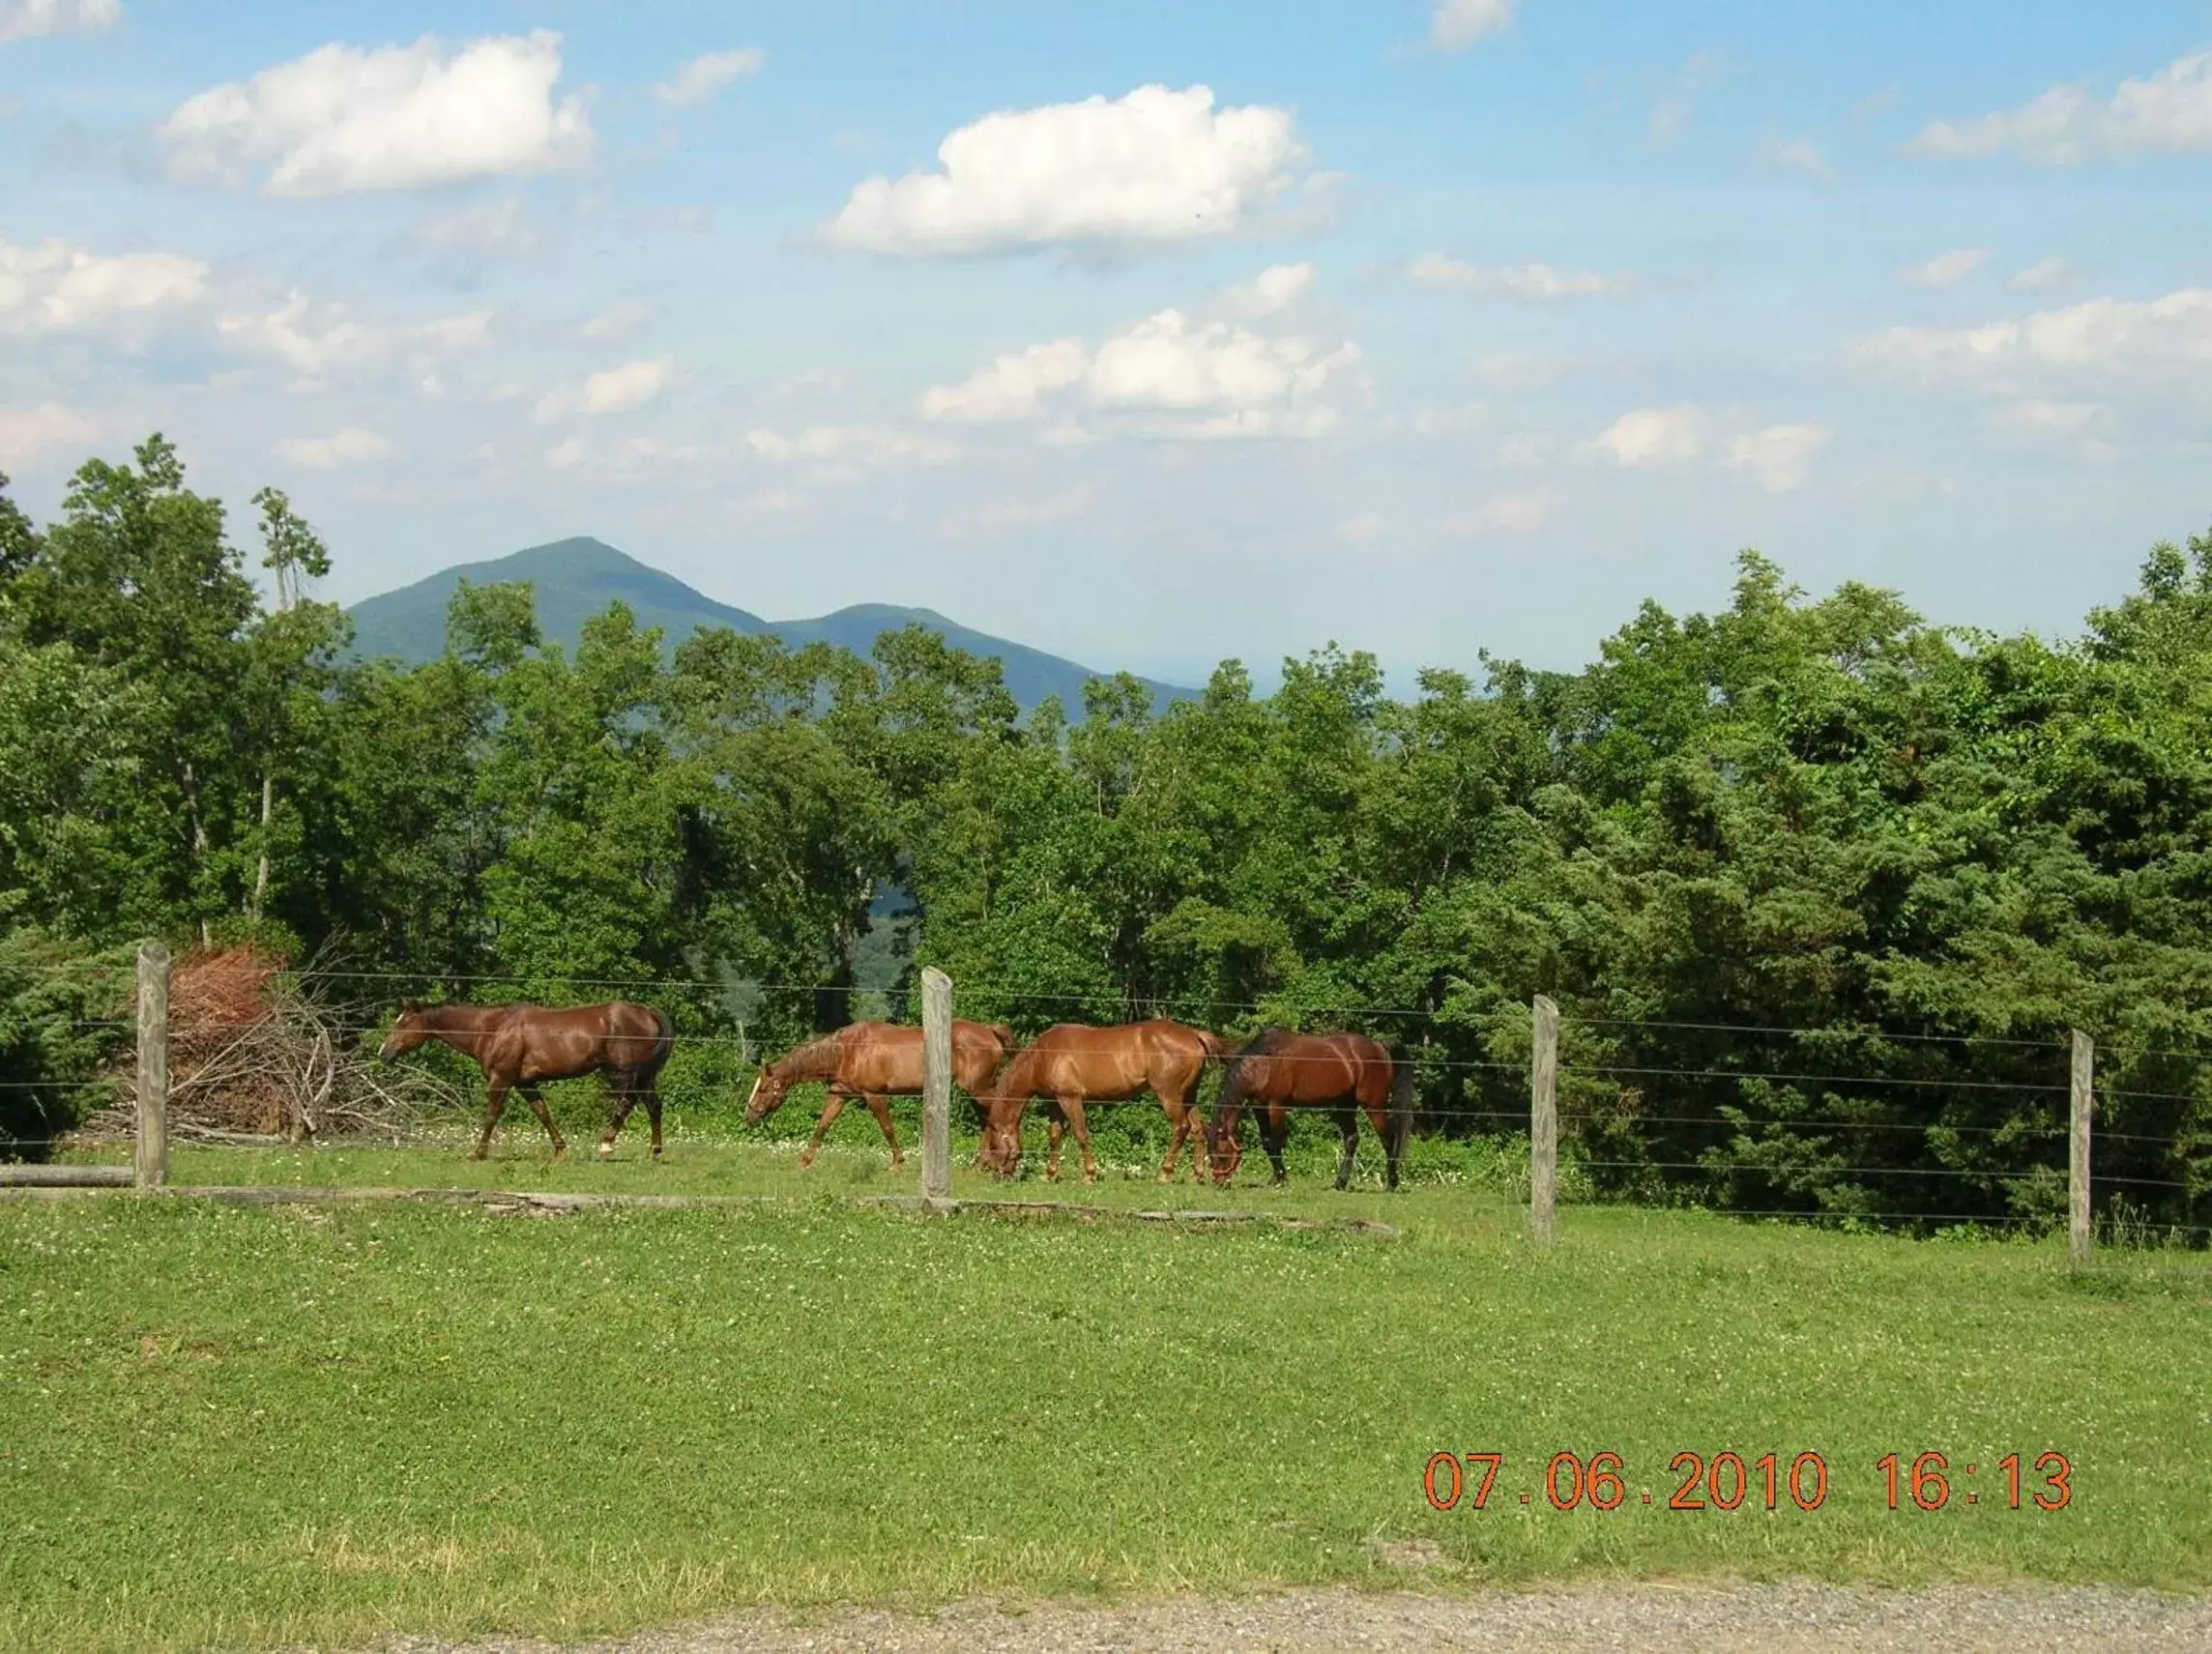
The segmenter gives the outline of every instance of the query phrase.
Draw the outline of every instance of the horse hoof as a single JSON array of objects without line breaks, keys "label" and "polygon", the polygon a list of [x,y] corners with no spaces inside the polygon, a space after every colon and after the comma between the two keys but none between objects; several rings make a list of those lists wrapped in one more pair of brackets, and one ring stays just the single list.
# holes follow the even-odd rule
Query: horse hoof
[{"label": "horse hoof", "polygon": [[597,1146],[597,1152],[599,1159],[603,1160],[612,1159],[613,1146],[609,1143],[602,1143]]}]

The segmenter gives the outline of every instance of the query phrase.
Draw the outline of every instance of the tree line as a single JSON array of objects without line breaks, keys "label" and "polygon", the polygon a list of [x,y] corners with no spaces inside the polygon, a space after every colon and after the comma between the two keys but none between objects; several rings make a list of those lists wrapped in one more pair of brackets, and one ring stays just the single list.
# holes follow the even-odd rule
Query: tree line
[{"label": "tree line", "polygon": [[[880,639],[871,656],[705,628],[669,648],[615,603],[567,651],[540,636],[527,586],[461,587],[441,658],[414,667],[352,658],[343,614],[306,595],[329,552],[277,490],[255,494],[259,582],[220,503],[195,492],[160,437],[76,472],[56,522],[38,528],[0,492],[0,1064],[27,1076],[76,1074],[90,1059],[67,962],[111,957],[148,934],[184,945],[252,939],[300,958],[335,945],[386,1005],[404,994],[585,999],[592,984],[703,983],[662,998],[682,1029],[774,1044],[902,998],[920,963],[953,973],[963,1013],[1021,1029],[1162,1013],[1230,1031],[1272,1022],[1396,1035],[1419,1060],[1429,1128],[1467,1135],[1525,1127],[1529,996],[1559,1002],[1569,1140],[1601,1191],[1743,1209],[2049,1221],[2062,1212],[2067,1030],[2100,1039],[2099,1203],[2107,1217],[2204,1224],[2212,1174],[2212,535],[2151,548],[2137,585],[2062,642],[1929,624],[1893,594],[1851,582],[1814,599],[1747,551],[1724,611],[1680,617],[1647,601],[1575,673],[1482,655],[1479,677],[1435,668],[1394,700],[1373,656],[1330,647],[1288,662],[1272,695],[1227,660],[1196,700],[1160,710],[1132,677],[1092,681],[1081,708],[1018,709],[997,668],[917,627]],[[61,1107],[19,1085],[14,1110]]]}]

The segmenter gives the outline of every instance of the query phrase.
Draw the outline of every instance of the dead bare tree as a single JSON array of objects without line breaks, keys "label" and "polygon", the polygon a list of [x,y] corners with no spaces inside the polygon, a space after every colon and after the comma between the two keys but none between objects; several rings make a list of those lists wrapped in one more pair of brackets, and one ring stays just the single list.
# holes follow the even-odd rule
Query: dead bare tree
[{"label": "dead bare tree", "polygon": [[[179,1141],[268,1145],[335,1138],[383,1138],[397,1142],[417,1134],[432,1118],[465,1110],[466,1101],[454,1088],[419,1063],[387,1068],[377,1062],[371,1040],[390,1006],[363,995],[361,979],[349,973],[343,942],[328,943],[298,969],[250,946],[194,951],[177,963],[170,994],[170,1132]],[[82,1130],[91,1139],[129,1134],[133,1125],[134,1094],[127,1057],[117,1061],[118,1103],[88,1117]]]}]

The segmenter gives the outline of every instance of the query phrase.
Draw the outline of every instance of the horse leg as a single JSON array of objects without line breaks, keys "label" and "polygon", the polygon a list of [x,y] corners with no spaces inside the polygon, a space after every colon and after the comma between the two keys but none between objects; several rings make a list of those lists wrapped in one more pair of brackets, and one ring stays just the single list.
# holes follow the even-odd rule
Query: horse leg
[{"label": "horse leg", "polygon": [[1338,1119],[1342,1141],[1342,1146],[1335,1182],[1336,1190],[1347,1190],[1355,1162],[1358,1131],[1358,1113],[1355,1107],[1348,1107],[1339,1111]]},{"label": "horse leg", "polygon": [[864,1094],[864,1099],[874,1116],[890,1148],[890,1166],[895,1170],[902,1165],[902,1156],[888,1098],[884,1095],[872,1092]]},{"label": "horse leg", "polygon": [[1386,1163],[1386,1188],[1393,1191],[1398,1187],[1400,1164],[1398,1144],[1391,1130],[1387,1112],[1382,1108],[1370,1108],[1367,1112],[1369,1120],[1384,1146]]},{"label": "horse leg", "polygon": [[486,1158],[492,1134],[504,1111],[508,1088],[504,1083],[493,1082],[488,1085],[487,1104],[479,1141],[470,1158],[480,1161]]},{"label": "horse leg", "polygon": [[1171,1126],[1171,1138],[1167,1159],[1158,1175],[1157,1181],[1164,1185],[1173,1181],[1177,1165],[1192,1124],[1193,1112],[1187,1101],[1170,1094],[1162,1094],[1161,1101]]},{"label": "horse leg", "polygon": [[840,1113],[847,1099],[844,1092],[833,1086],[829,1090],[825,1105],[809,1142],[799,1160],[799,1168],[803,1170],[811,1166],[824,1139]]},{"label": "horse leg", "polygon": [[1063,1136],[1068,1122],[1062,1105],[1056,1100],[1048,1111],[1048,1158],[1046,1175],[1047,1181],[1057,1181],[1059,1177]]},{"label": "horse leg", "polygon": [[610,1119],[597,1147],[597,1154],[602,1159],[610,1157],[617,1138],[636,1100],[633,1083],[630,1077],[620,1072],[610,1070],[607,1079],[608,1088],[614,1098]]},{"label": "horse leg", "polygon": [[1263,1146],[1270,1161],[1272,1169],[1271,1182],[1273,1186],[1286,1186],[1288,1181],[1284,1153],[1288,1132],[1288,1117],[1279,1105],[1269,1109],[1260,1121]]},{"label": "horse leg", "polygon": [[657,1092],[656,1081],[647,1080],[643,1089],[643,1100],[648,1116],[651,1131],[651,1147],[653,1156],[657,1163],[663,1153],[662,1122],[662,1104]]},{"label": "horse leg", "polygon": [[1096,1166],[1094,1161],[1084,1110],[1083,1098],[1079,1095],[1069,1095],[1061,1098],[1061,1107],[1068,1117],[1079,1146],[1083,1166],[1084,1179],[1087,1185],[1096,1182]]},{"label": "horse leg", "polygon": [[566,1153],[566,1144],[538,1088],[535,1087],[522,1087],[522,1090],[533,1111],[548,1132],[552,1142],[554,1158],[563,1158]]}]

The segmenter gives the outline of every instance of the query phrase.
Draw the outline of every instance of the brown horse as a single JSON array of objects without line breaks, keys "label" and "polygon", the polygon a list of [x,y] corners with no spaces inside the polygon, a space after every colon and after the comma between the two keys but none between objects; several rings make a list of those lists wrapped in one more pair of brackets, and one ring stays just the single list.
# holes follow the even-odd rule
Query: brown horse
[{"label": "brown horse", "polygon": [[1086,1102],[1132,1100],[1149,1088],[1157,1096],[1172,1128],[1171,1144],[1157,1180],[1171,1182],[1186,1138],[1190,1138],[1192,1175],[1202,1182],[1206,1174],[1198,1139],[1203,1130],[1195,1094],[1204,1064],[1222,1056],[1224,1043],[1213,1034],[1169,1021],[1155,1020],[1111,1027],[1061,1024],[1047,1030],[1004,1066],[988,1105],[982,1163],[1004,1175],[1015,1172],[1021,1160],[1020,1125],[1032,1097],[1050,1097],[1047,1178],[1058,1179],[1063,1130],[1071,1125],[1081,1150],[1086,1183],[1095,1181],[1096,1173],[1085,1113]]},{"label": "brown horse", "polygon": [[[762,1066],[749,1098],[745,1122],[753,1125],[779,1107],[790,1085],[810,1081],[827,1081],[828,1096],[812,1135],[799,1161],[801,1170],[811,1165],[823,1140],[849,1099],[859,1095],[873,1113],[891,1150],[891,1166],[900,1166],[902,1155],[888,1107],[889,1097],[920,1095],[924,1084],[923,1030],[882,1022],[861,1022],[822,1036]],[[957,1020],[952,1025],[952,1078],[974,1097],[980,1099],[1015,1044],[1010,1029]]]},{"label": "brown horse", "polygon": [[1347,1189],[1356,1151],[1359,1115],[1363,1110],[1385,1148],[1387,1187],[1397,1189],[1401,1158],[1412,1115],[1413,1065],[1383,1043],[1360,1034],[1305,1035],[1269,1026],[1227,1058],[1225,1075],[1208,1135],[1214,1180],[1225,1185],[1242,1158],[1237,1134],[1240,1112],[1250,1106],[1258,1117],[1262,1144],[1271,1161],[1274,1185],[1288,1182],[1282,1153],[1288,1131],[1287,1111],[1295,1107],[1331,1110],[1343,1135],[1335,1187]]},{"label": "brown horse", "polygon": [[675,1030],[664,1012],[625,1001],[559,1010],[529,1004],[487,1006],[457,1004],[422,1005],[409,1001],[381,1049],[380,1059],[391,1061],[435,1038],[473,1059],[485,1075],[489,1100],[473,1159],[483,1160],[510,1088],[519,1089],[551,1137],[556,1158],[566,1154],[566,1144],[538,1089],[542,1084],[602,1072],[615,1103],[611,1118],[597,1149],[606,1158],[632,1106],[642,1101],[651,1123],[653,1155],[662,1154],[661,1107],[655,1083],[671,1050]]}]

